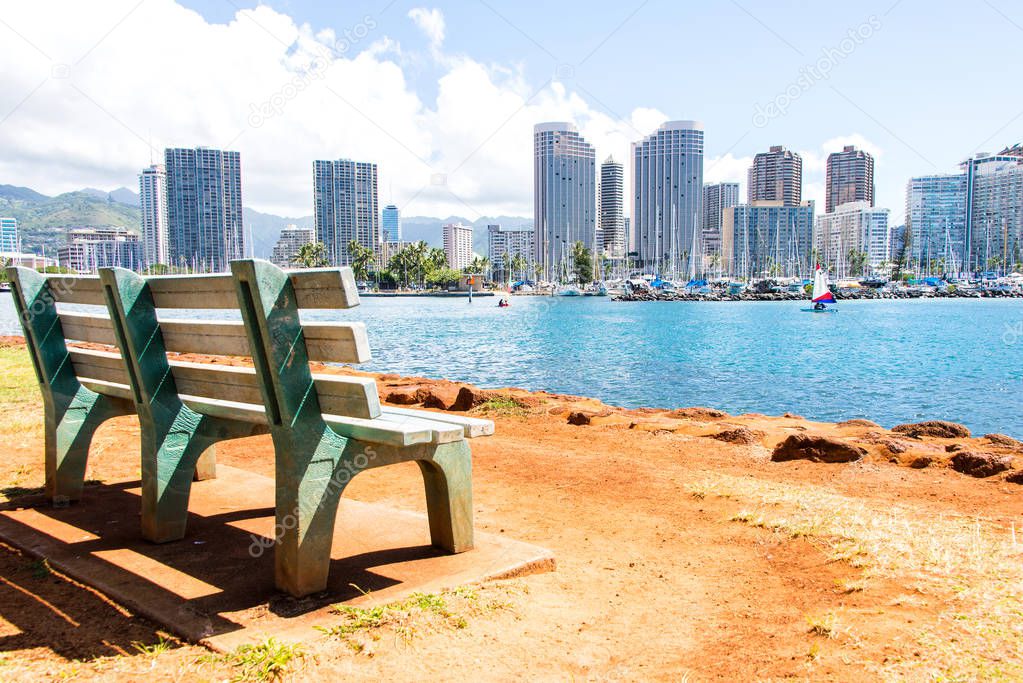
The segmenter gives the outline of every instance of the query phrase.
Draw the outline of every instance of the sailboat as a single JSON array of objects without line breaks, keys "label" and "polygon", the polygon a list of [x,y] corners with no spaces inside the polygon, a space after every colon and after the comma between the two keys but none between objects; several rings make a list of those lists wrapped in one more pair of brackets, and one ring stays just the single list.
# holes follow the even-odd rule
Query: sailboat
[{"label": "sailboat", "polygon": [[816,268],[812,296],[813,307],[800,309],[805,312],[820,313],[837,313],[837,303],[835,298],[828,286],[826,274],[818,263]]}]

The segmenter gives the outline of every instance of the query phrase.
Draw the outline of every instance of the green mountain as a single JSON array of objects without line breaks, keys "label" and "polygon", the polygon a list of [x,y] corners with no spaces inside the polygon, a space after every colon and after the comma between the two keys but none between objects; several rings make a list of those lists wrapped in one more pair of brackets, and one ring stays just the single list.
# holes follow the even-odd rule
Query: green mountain
[{"label": "green mountain", "polygon": [[101,197],[87,191],[70,192],[53,197],[46,197],[26,188],[14,188],[10,186],[0,186],[0,216],[17,218],[23,250],[39,252],[43,248],[52,253],[65,242],[65,231],[72,227],[97,226],[119,226],[138,233],[140,224],[140,212],[138,208],[111,200],[108,196]]}]

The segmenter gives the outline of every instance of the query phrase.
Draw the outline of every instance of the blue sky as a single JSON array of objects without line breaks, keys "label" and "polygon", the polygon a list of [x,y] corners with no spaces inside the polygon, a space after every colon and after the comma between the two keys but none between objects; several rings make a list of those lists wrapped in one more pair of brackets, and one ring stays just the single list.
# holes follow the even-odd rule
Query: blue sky
[{"label": "blue sky", "polygon": [[[9,26],[44,49],[33,51],[17,38],[0,40],[4,61],[36,61],[43,78],[52,68],[38,53],[57,59],[71,41],[90,56],[66,79],[33,91],[35,74],[9,71],[0,104],[16,113],[0,129],[0,143],[27,150],[16,171],[53,189],[86,185],[132,185],[137,169],[148,161],[149,149],[139,143],[231,146],[242,150],[248,205],[282,213],[308,213],[308,169],[311,158],[365,157],[380,161],[382,194],[404,206],[406,214],[531,214],[530,127],[539,120],[576,118],[603,155],[627,156],[628,145],[666,119],[698,119],[706,125],[706,179],[743,181],[751,155],[779,143],[804,154],[806,197],[821,199],[825,155],[852,140],[877,154],[878,203],[902,220],[905,182],[912,175],[955,171],[959,162],[977,151],[996,151],[1023,138],[1023,94],[1018,86],[1023,7],[1005,0],[982,0],[976,3],[879,0],[858,3],[752,2],[677,3],[664,0],[604,2],[393,1],[331,3],[300,0],[146,0],[114,0],[77,17],[74,3],[57,12],[57,0],[12,9]],[[66,104],[80,114],[97,108],[95,135],[123,141],[122,154],[84,150],[64,154],[72,171],[32,170],[29,160],[44,156],[23,133],[52,113],[56,129],[38,133],[49,141],[66,128],[52,111]],[[328,44],[354,29],[360,35],[332,65],[329,78],[314,80],[267,123],[244,130],[247,111],[279,94],[288,78],[306,68],[286,63],[315,39]],[[179,93],[158,81],[141,81],[125,62],[164,59],[183,43],[158,28],[179,22],[189,44],[224,43],[244,57],[210,51],[199,79],[182,80]],[[0,183],[17,181],[0,159]],[[415,20],[415,11],[430,14],[437,24]],[[169,60],[161,69],[186,68]],[[115,93],[127,81],[132,91]]]}]

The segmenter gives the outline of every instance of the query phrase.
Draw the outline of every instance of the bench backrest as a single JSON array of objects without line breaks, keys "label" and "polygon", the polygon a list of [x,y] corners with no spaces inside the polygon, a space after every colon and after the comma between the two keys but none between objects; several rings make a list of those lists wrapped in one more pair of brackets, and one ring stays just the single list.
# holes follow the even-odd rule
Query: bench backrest
[{"label": "bench backrest", "polygon": [[[105,269],[100,277],[43,276],[21,268],[14,280],[17,299],[26,291],[17,282],[33,281],[31,298],[20,301],[19,309],[28,311],[30,317],[41,313],[30,347],[45,342],[51,356],[65,356],[78,381],[90,390],[151,405],[162,397],[168,409],[178,404],[181,395],[203,403],[245,404],[250,408],[236,413],[254,421],[266,420],[260,388],[255,369],[203,362],[186,362],[167,357],[166,352],[240,356],[252,355],[243,321],[219,319],[208,313],[196,320],[159,317],[160,309],[202,309],[239,310],[239,300],[233,275],[163,276],[144,278],[123,269]],[[343,309],[358,305],[357,290],[350,269],[312,269],[288,272],[299,309]],[[308,323],[301,326],[310,361],[361,363],[371,358],[364,324],[356,323]],[[375,383],[370,379],[322,375],[315,377],[315,388],[325,412],[372,419],[381,413]],[[63,304],[103,305],[113,316],[99,312],[68,311]],[[107,351],[65,346],[65,341],[89,342],[111,346]],[[127,349],[127,360],[122,359],[119,349]]]}]

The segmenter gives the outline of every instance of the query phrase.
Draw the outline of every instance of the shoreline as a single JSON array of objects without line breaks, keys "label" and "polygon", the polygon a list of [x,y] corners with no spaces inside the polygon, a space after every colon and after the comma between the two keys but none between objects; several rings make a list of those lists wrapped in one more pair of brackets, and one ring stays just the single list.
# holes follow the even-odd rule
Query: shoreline
[{"label": "shoreline", "polygon": [[[612,301],[619,302],[786,302],[801,301],[809,304],[811,300],[805,294],[784,292],[753,293],[745,292],[739,295],[717,294],[696,294],[684,292],[646,292],[642,293],[611,296]],[[923,292],[884,292],[877,290],[868,290],[863,292],[846,292],[837,297],[838,304],[844,301],[898,301],[928,299],[970,300],[991,299],[1023,299],[1023,292],[1009,291]]]}]

